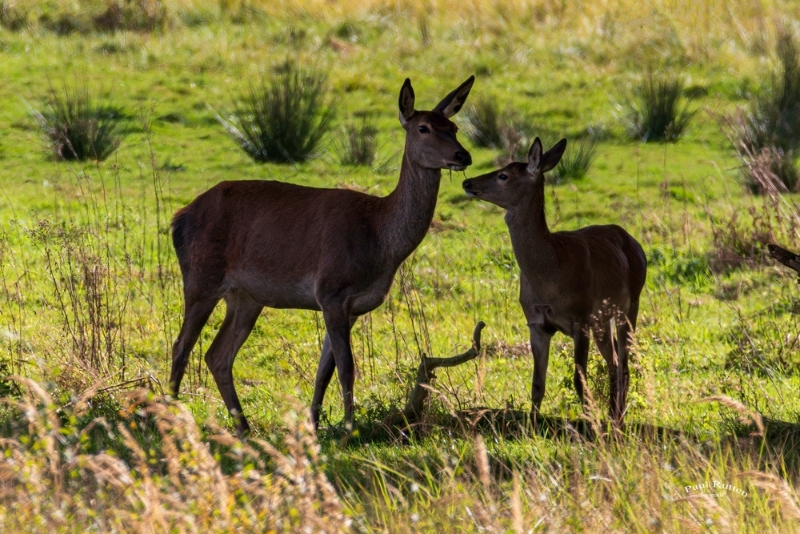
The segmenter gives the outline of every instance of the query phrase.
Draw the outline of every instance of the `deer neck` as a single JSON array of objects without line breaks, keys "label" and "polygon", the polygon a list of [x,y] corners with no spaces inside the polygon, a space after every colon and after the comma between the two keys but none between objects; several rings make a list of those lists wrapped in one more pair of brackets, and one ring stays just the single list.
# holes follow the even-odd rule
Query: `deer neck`
[{"label": "deer neck", "polygon": [[525,196],[519,204],[511,209],[507,210],[505,220],[508,227],[514,252],[521,270],[533,282],[540,278],[551,278],[558,270],[558,263],[545,215],[545,198],[544,183],[543,179],[535,185],[533,193]]},{"label": "deer neck", "polygon": [[394,191],[385,197],[386,207],[382,228],[383,240],[387,247],[387,254],[399,264],[415,250],[428,232],[435,210],[442,172],[438,169],[430,169],[421,167],[404,154],[398,183]]}]

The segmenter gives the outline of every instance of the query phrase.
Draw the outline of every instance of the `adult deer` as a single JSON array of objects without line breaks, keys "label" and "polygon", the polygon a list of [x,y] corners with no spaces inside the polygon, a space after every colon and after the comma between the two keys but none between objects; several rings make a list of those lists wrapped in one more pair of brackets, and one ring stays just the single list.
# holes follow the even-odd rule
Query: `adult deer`
[{"label": "adult deer", "polygon": [[357,317],[373,310],[385,300],[397,269],[425,237],[434,214],[442,169],[462,170],[471,164],[471,156],[456,139],[456,125],[448,119],[461,109],[475,80],[473,75],[430,111],[416,111],[412,83],[406,78],[399,95],[400,121],[407,135],[399,180],[395,190],[384,198],[349,190],[304,187],[275,181],[233,181],[217,184],[174,215],[171,234],[183,277],[185,308],[183,325],[173,348],[170,388],[176,397],[193,347],[216,304],[224,298],[227,308],[225,318],[205,358],[240,435],[250,430],[233,383],[232,371],[235,355],[249,335],[263,307],[321,310],[327,331],[317,372],[311,410],[313,422],[317,427],[324,395],[336,367],[343,395],[346,426],[352,428],[354,367],[349,333]]},{"label": "adult deer", "polygon": [[[557,165],[567,145],[564,138],[543,155],[541,142],[537,136],[530,149],[527,163],[514,162],[499,170],[462,182],[466,195],[495,204],[507,210],[505,220],[509,229],[513,249],[520,268],[520,300],[529,326],[534,365],[532,388],[532,411],[535,419],[544,396],[551,336],[557,331],[573,337],[575,363],[574,386],[583,404],[590,329],[608,366],[610,382],[610,414],[615,423],[622,424],[629,382],[628,359],[629,332],[635,329],[640,295],[646,276],[646,260],[642,246],[618,225],[589,226],[575,231],[549,232],[545,216],[545,173]],[[612,338],[615,325],[618,339]]]}]

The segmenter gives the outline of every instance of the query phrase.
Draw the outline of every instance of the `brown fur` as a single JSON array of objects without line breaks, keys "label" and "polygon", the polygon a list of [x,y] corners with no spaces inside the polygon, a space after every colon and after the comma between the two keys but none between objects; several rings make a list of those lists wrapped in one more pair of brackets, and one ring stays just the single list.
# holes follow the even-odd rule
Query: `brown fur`
[{"label": "brown fur", "polygon": [[[544,394],[551,336],[557,331],[573,337],[575,365],[574,385],[583,403],[590,330],[608,365],[611,384],[610,412],[613,420],[620,425],[624,416],[629,379],[628,362],[629,333],[636,327],[639,299],[646,277],[646,260],[642,246],[618,225],[589,226],[575,231],[549,232],[545,217],[544,172],[556,166],[567,144],[564,139],[543,155],[538,137],[529,151],[529,163],[512,163],[502,169],[464,181],[463,188],[469,195],[499,205],[507,210],[506,219],[513,247],[521,272],[520,300],[529,326],[534,363],[532,401],[534,414],[539,411]],[[616,340],[612,339],[612,320],[617,332]]]},{"label": "brown fur", "polygon": [[173,222],[173,241],[184,280],[185,319],[173,349],[173,361],[170,382],[173,394],[177,395],[191,350],[219,299],[226,300],[227,312],[223,323],[205,358],[240,434],[249,429],[233,384],[232,368],[235,355],[249,335],[263,307],[322,310],[327,331],[316,379],[312,415],[316,425],[326,388],[336,367],[343,390],[346,423],[352,425],[354,369],[349,332],[357,317],[376,308],[384,301],[400,263],[417,247],[426,234],[434,214],[442,168],[464,169],[472,159],[455,138],[456,126],[448,119],[465,101],[474,80],[472,76],[431,111],[414,111],[414,94],[409,80],[405,81],[400,98],[401,122],[406,132],[406,144],[398,185],[387,197],[376,197],[350,190],[314,188],[273,181],[233,181],[219,183],[176,213]]}]

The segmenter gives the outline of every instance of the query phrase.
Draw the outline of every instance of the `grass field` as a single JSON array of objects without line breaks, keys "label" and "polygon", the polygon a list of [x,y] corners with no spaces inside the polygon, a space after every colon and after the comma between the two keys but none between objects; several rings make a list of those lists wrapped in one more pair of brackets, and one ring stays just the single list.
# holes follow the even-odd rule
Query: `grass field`
[{"label": "grass field", "polygon": [[[538,1],[450,1],[124,2],[138,27],[109,29],[96,22],[111,2],[0,2],[0,372],[23,378],[0,380],[0,395],[6,396],[0,440],[0,518],[8,531],[255,531],[276,530],[595,532],[796,532],[800,523],[800,298],[793,275],[766,255],[768,241],[797,249],[800,216],[795,194],[754,196],[741,184],[741,166],[719,118],[749,104],[773,69],[777,25],[797,31],[800,12],[794,3],[609,0],[598,4]],[[471,363],[439,372],[425,424],[414,434],[396,438],[366,432],[344,443],[338,424],[343,415],[337,382],[331,382],[318,444],[305,419],[325,327],[318,313],[267,309],[236,359],[235,382],[255,435],[243,444],[230,435],[231,422],[202,358],[225,314],[217,308],[194,351],[179,406],[161,403],[182,311],[181,278],[168,232],[172,213],[221,180],[270,179],[386,195],[396,184],[404,133],[397,120],[397,96],[405,77],[412,78],[419,108],[429,108],[471,74],[477,75],[470,99],[491,98],[546,140],[595,138],[597,158],[585,178],[547,187],[547,216],[552,229],[568,230],[591,224],[619,223],[641,242],[650,262],[635,341],[627,424],[620,436],[605,431],[606,366],[593,346],[588,381],[597,406],[580,425],[595,429],[595,438],[475,418],[477,409],[529,412],[532,369],[524,317],[517,301],[519,277],[501,209],[465,198],[461,174],[444,172],[432,231],[400,270],[386,303],[354,326],[357,417],[367,430],[408,397],[421,353],[447,357],[467,349],[475,322],[485,320],[484,353]],[[236,99],[288,59],[326,72],[336,115],[321,152],[307,164],[256,164],[230,140],[217,117],[229,117]],[[128,133],[117,151],[103,162],[64,162],[47,152],[32,111],[63,84],[84,85],[115,107]],[[676,143],[643,143],[630,139],[623,124],[626,100],[648,69],[683,73],[689,106],[697,113]],[[582,419],[581,407],[572,386],[572,341],[555,336],[543,410],[555,423]],[[378,156],[374,166],[340,166],[335,147],[345,124],[367,114],[378,128]],[[503,151],[474,147],[459,135],[474,157],[467,178],[489,171]]]}]

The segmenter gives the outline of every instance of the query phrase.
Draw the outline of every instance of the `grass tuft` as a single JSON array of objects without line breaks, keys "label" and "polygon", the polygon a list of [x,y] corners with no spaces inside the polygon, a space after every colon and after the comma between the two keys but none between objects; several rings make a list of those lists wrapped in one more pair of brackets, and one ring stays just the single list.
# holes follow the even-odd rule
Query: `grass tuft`
[{"label": "grass tuft", "polygon": [[495,100],[481,97],[474,104],[470,105],[464,110],[463,127],[464,134],[474,146],[485,148],[498,148],[503,146],[504,136],[504,129],[506,121]]},{"label": "grass tuft", "polygon": [[0,27],[13,31],[18,31],[24,29],[27,25],[28,12],[24,6],[20,6],[12,0],[0,0]]},{"label": "grass tuft", "polygon": [[162,29],[167,25],[168,19],[166,7],[162,1],[142,0],[111,0],[106,2],[107,7],[104,12],[93,19],[93,27],[99,31],[115,31],[119,30],[150,31]]},{"label": "grass tuft", "polygon": [[579,180],[585,177],[588,173],[596,156],[596,142],[592,139],[582,139],[568,144],[566,152],[557,166],[553,175],[557,183],[561,183],[573,180]]},{"label": "grass tuft", "polygon": [[330,128],[335,113],[327,97],[328,89],[326,75],[313,70],[303,69],[292,63],[287,63],[285,68],[280,70],[269,83],[264,79],[258,87],[251,87],[248,93],[234,103],[235,109],[232,120],[218,119],[232,139],[256,162],[294,163],[307,161],[317,154],[323,138]]},{"label": "grass tuft", "polygon": [[375,125],[363,116],[360,122],[350,122],[342,127],[340,137],[335,143],[335,149],[342,165],[361,166],[371,166],[375,162],[377,154],[377,137],[378,131]]},{"label": "grass tuft", "polygon": [[[776,49],[778,65],[768,78],[767,84],[755,95],[747,108],[722,119],[728,130],[728,136],[743,163],[743,181],[751,192],[763,193],[772,186],[785,191],[796,191],[800,184],[799,173],[795,160],[800,146],[800,53],[795,37],[782,29],[779,33]],[[769,180],[772,176],[779,181]]]},{"label": "grass tuft", "polygon": [[122,109],[114,106],[101,104],[89,91],[86,85],[75,87],[64,86],[60,92],[51,87],[50,94],[43,104],[43,109],[33,111],[35,117],[51,151],[60,159],[85,161],[90,159],[103,161],[116,150],[127,133],[125,127],[120,121]]},{"label": "grass tuft", "polygon": [[654,74],[651,70],[642,80],[641,84],[635,91],[626,104],[629,111],[625,119],[631,136],[643,142],[673,142],[678,140],[688,125],[696,110],[690,111],[685,105],[681,105],[684,88],[684,80],[679,74],[669,73]]}]

